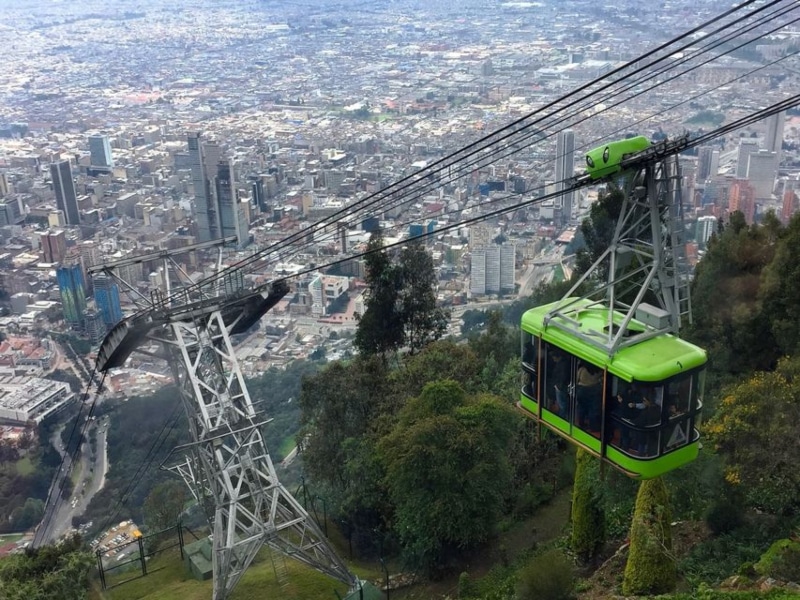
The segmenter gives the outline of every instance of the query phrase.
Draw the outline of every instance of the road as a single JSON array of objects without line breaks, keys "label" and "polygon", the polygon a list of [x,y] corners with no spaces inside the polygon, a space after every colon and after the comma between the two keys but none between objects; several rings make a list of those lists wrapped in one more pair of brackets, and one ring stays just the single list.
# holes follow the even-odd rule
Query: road
[{"label": "road", "polygon": [[[92,425],[97,428],[97,451],[96,456],[91,456],[88,442],[82,445],[76,468],[80,469],[81,474],[71,497],[67,499],[62,499],[59,494],[55,494],[46,510],[45,515],[52,514],[47,523],[47,530],[40,542],[37,535],[37,542],[43,544],[49,543],[58,539],[72,527],[72,517],[83,515],[94,495],[103,487],[108,468],[107,451],[107,420],[105,419]],[[71,472],[71,457],[67,457],[54,485],[58,485],[61,477]],[[52,437],[51,442],[61,456],[64,452],[59,429],[58,434]]]}]

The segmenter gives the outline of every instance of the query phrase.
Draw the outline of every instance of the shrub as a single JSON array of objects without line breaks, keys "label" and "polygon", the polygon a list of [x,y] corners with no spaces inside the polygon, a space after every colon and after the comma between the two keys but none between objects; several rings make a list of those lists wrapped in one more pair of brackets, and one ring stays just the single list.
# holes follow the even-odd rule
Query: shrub
[{"label": "shrub", "polygon": [[582,559],[586,560],[595,558],[601,550],[605,540],[605,517],[602,501],[595,483],[598,478],[597,462],[590,454],[578,449],[577,456],[577,465],[573,493],[572,516],[572,531],[571,546],[574,552]]},{"label": "shrub", "polygon": [[664,593],[672,590],[676,582],[676,567],[672,552],[671,529],[671,517],[668,494],[663,480],[659,478],[643,481],[639,488],[631,531],[631,542],[623,582],[623,594],[628,595],[640,595]]},{"label": "shrub", "polygon": [[772,544],[754,567],[756,572],[762,575],[766,575],[786,581],[800,581],[800,542],[793,541],[789,539],[781,539]]},{"label": "shrub", "polygon": [[712,532],[716,535],[727,533],[739,527],[743,522],[743,509],[742,504],[733,501],[727,498],[722,498],[712,504],[706,514],[705,520]]},{"label": "shrub", "polygon": [[532,559],[520,572],[516,592],[516,600],[566,600],[574,596],[575,578],[573,566],[568,558],[560,550],[552,549]]}]

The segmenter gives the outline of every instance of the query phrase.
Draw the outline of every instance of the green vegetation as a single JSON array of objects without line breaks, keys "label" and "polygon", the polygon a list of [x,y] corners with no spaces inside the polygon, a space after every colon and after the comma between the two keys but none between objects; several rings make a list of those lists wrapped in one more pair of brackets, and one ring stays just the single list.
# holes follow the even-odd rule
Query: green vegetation
[{"label": "green vegetation", "polygon": [[725,120],[725,115],[724,113],[707,110],[702,110],[685,120],[685,123],[692,124],[707,124],[716,127],[722,124]]},{"label": "green vegetation", "polygon": [[664,481],[660,478],[642,481],[638,493],[631,531],[629,553],[622,587],[624,595],[648,595],[668,592],[674,589],[676,582],[676,568],[672,549],[671,516],[668,493]]},{"label": "green vegetation", "polygon": [[599,467],[598,462],[592,455],[580,449],[577,452],[577,464],[574,483],[572,509],[572,525],[571,548],[582,560],[591,560],[597,557],[602,550],[605,542],[605,516],[603,508],[599,478]]},{"label": "green vegetation", "polygon": [[[279,598],[287,600],[336,599],[335,589],[343,596],[347,589],[346,585],[334,581],[293,560],[286,559],[287,585],[283,586],[276,578],[268,551],[264,550],[259,555],[230,596],[230,600],[259,600],[263,598]],[[104,592],[100,590],[97,581],[89,596],[90,600],[208,600],[212,594],[212,581],[197,581],[186,574],[177,548],[155,556],[148,565],[149,575]],[[126,574],[121,578],[128,578],[130,574]]]},{"label": "green vegetation", "polygon": [[80,538],[75,537],[57,546],[47,546],[32,552],[10,556],[0,561],[0,598],[7,600],[51,600],[55,598],[62,600],[81,600],[85,598],[89,583],[89,571],[94,563],[94,557],[89,553],[82,550]]},{"label": "green vegetation", "polygon": [[15,465],[16,471],[19,475],[26,476],[30,475],[34,473],[36,469],[36,467],[30,457],[26,455],[18,460]]},{"label": "green vegetation", "polygon": [[559,549],[552,549],[532,559],[528,565],[522,568],[519,574],[519,581],[516,591],[516,600],[567,600],[574,596],[575,577],[574,568],[570,560]]},{"label": "green vegetation", "polygon": [[432,257],[419,241],[412,241],[400,251],[398,264],[393,264],[391,258],[384,248],[382,235],[379,231],[372,234],[367,247],[366,268],[367,297],[364,315],[359,316],[359,323],[355,339],[355,346],[361,354],[384,354],[407,347],[411,353],[417,352],[430,342],[441,338],[445,331],[448,317],[446,311],[436,306],[435,284],[436,278]]}]

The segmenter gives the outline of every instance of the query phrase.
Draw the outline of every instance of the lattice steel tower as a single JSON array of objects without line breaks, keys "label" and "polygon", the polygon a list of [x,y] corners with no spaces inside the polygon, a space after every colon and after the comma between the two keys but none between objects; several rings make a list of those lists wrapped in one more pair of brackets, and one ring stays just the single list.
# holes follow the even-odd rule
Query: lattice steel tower
[{"label": "lattice steel tower", "polygon": [[[185,447],[187,451],[183,459],[171,468],[181,475],[207,516],[213,537],[213,600],[225,600],[264,544],[272,550],[303,562],[317,570],[352,586],[358,583],[301,505],[280,482],[261,433],[261,426],[269,421],[255,411],[231,342],[231,335],[246,331],[288,292],[288,286],[282,282],[220,295],[226,286],[218,282],[205,289],[190,284],[176,292],[148,299],[139,313],[120,322],[106,336],[98,352],[97,367],[101,372],[121,366],[134,351],[168,360],[179,389],[193,441]],[[114,270],[134,262],[145,262],[160,259],[173,264],[172,252],[166,251],[93,267],[90,272],[104,271],[114,276]],[[222,240],[181,248],[178,252],[208,248],[221,244]]]}]

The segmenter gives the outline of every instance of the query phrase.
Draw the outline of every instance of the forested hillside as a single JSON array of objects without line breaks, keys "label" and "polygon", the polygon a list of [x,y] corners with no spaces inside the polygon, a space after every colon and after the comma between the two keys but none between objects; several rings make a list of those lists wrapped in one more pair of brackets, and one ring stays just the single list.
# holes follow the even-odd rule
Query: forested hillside
[{"label": "forested hillside", "polygon": [[[800,415],[800,356],[796,355],[800,332],[796,315],[800,314],[800,216],[784,227],[770,214],[761,225],[747,226],[738,212],[710,241],[708,252],[697,268],[693,289],[695,322],[683,335],[708,350],[710,360],[702,432],[706,439],[699,459],[640,490],[639,484],[612,472],[601,476],[593,458],[589,470],[575,479],[573,522],[555,545],[555,555],[541,547],[512,555],[489,591],[463,577],[461,598],[568,597],[581,590],[593,596],[705,589],[738,574],[737,586],[763,575],[780,580],[800,580],[799,503],[800,493],[800,438],[796,430]],[[513,409],[519,387],[518,334],[500,315],[466,315],[465,330],[474,332],[466,344],[436,340],[412,354],[373,345],[352,361],[332,364],[306,380],[301,396],[305,464],[311,480],[360,556],[395,555],[408,568],[433,577],[455,577],[491,541],[525,520],[562,485],[572,485],[573,450],[546,433],[537,438],[529,422]],[[559,590],[544,592],[535,581],[548,575],[561,555],[577,567],[578,584],[568,576]],[[629,540],[639,549],[613,573],[594,571]],[[614,194],[605,197],[592,212],[595,219],[614,219]],[[564,286],[537,289],[529,304],[542,303],[560,295]],[[581,260],[586,265],[604,242],[595,229]],[[664,555],[639,552],[653,543],[670,551]],[[385,289],[376,299],[388,307],[395,301]],[[527,302],[511,308],[514,323]],[[671,511],[661,528],[653,530],[651,518],[662,520]],[[574,512],[577,505],[590,508],[591,515]]]}]

